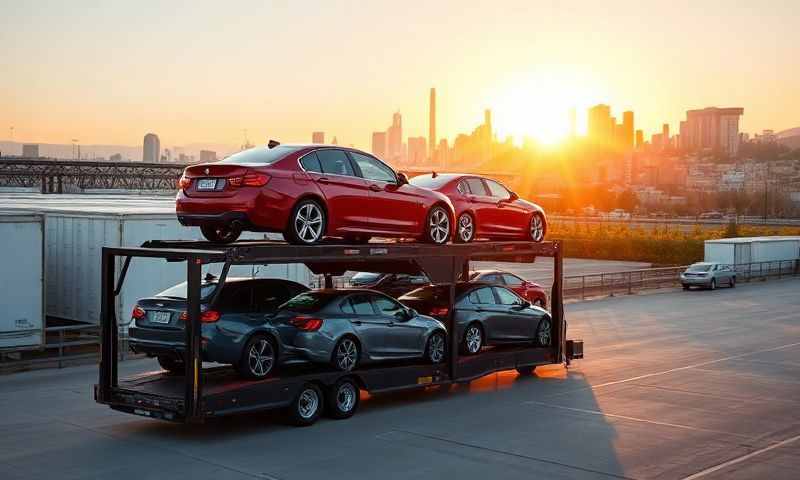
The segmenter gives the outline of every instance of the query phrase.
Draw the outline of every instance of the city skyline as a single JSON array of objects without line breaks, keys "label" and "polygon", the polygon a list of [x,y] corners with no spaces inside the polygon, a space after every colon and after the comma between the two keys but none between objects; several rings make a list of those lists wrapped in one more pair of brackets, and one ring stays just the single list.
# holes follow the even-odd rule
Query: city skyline
[{"label": "city skyline", "polygon": [[[171,146],[203,140],[240,146],[244,128],[258,144],[270,138],[305,142],[311,129],[336,133],[340,143],[369,147],[374,127],[394,111],[404,112],[408,137],[429,136],[426,94],[431,85],[436,85],[437,139],[454,139],[458,133],[470,130],[485,108],[494,111],[497,136],[531,136],[547,143],[570,132],[570,109],[583,113],[589,106],[602,103],[637,112],[637,127],[653,133],[666,121],[676,129],[686,109],[739,104],[749,112],[739,129],[744,131],[781,130],[796,127],[800,100],[795,84],[799,67],[791,59],[799,35],[793,25],[792,5],[776,2],[760,7],[757,23],[748,7],[719,2],[671,5],[640,5],[630,1],[599,5],[566,6],[532,2],[508,2],[494,11],[443,1],[424,9],[431,19],[449,19],[448,24],[411,22],[417,8],[390,10],[394,4],[385,1],[350,9],[347,20],[360,28],[339,30],[328,19],[341,15],[341,6],[326,2],[309,5],[242,3],[246,15],[219,23],[221,10],[200,2],[191,10],[153,2],[92,8],[54,4],[51,9],[19,4],[5,16],[1,34],[10,48],[0,98],[5,108],[0,113],[1,136],[29,143],[66,143],[74,137],[88,144],[138,144],[143,134],[152,130]],[[659,29],[648,29],[638,18],[659,18]],[[198,38],[197,31],[214,27],[215,39]],[[59,75],[41,75],[41,63],[58,70]],[[307,74],[310,65],[317,71],[336,71],[336,75]],[[122,33],[115,27],[124,21],[134,26]],[[296,17],[307,34],[297,37]],[[159,17],[159,22],[125,21]],[[464,29],[464,25],[481,25],[480,29]],[[27,41],[15,42],[25,32]]]}]

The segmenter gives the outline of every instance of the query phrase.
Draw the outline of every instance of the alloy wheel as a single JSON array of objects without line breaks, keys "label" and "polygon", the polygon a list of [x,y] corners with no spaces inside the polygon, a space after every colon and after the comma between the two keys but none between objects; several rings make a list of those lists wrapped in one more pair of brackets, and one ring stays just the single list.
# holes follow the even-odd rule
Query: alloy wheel
[{"label": "alloy wheel", "polygon": [[482,337],[480,328],[476,326],[471,326],[466,333],[466,344],[468,352],[472,354],[476,353],[480,350],[482,343]]},{"label": "alloy wheel", "polygon": [[537,331],[537,339],[540,346],[549,346],[551,341],[551,323],[547,320],[542,320]]},{"label": "alloy wheel", "polygon": [[443,335],[436,333],[430,337],[428,350],[429,360],[433,363],[439,363],[444,360],[445,350],[445,340]]},{"label": "alloy wheel", "polygon": [[305,243],[313,243],[319,240],[322,235],[323,225],[323,214],[319,206],[314,203],[310,202],[301,206],[297,211],[294,222],[295,231],[298,238]]},{"label": "alloy wheel", "polygon": [[358,348],[354,341],[348,338],[344,338],[338,345],[336,351],[336,365],[340,370],[349,371],[355,367],[358,359]]},{"label": "alloy wheel", "polygon": [[307,387],[300,395],[298,405],[298,414],[304,419],[310,419],[315,415],[319,407],[320,401],[319,396],[315,390]]},{"label": "alloy wheel", "polygon": [[474,234],[474,223],[471,215],[465,213],[459,217],[458,228],[458,234],[461,241],[466,243],[471,241]]},{"label": "alloy wheel", "polygon": [[266,339],[260,339],[252,345],[248,353],[248,365],[253,376],[259,377],[263,377],[269,374],[275,362],[275,357],[274,350],[270,342]]},{"label": "alloy wheel", "polygon": [[537,214],[534,214],[531,220],[530,233],[531,239],[535,242],[541,242],[544,237],[544,222],[542,216]]},{"label": "alloy wheel", "polygon": [[437,207],[431,213],[429,220],[429,236],[432,241],[437,244],[442,244],[446,242],[450,231],[449,218],[444,209]]},{"label": "alloy wheel", "polygon": [[348,382],[342,382],[336,393],[336,403],[338,410],[344,413],[350,412],[354,408],[358,393],[353,385]]}]

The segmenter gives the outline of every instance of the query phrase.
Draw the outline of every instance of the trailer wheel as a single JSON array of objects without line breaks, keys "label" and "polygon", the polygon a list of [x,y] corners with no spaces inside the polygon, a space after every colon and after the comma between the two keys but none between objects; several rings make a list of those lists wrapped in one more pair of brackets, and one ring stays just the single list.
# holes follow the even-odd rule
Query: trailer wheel
[{"label": "trailer wheel", "polygon": [[520,376],[529,376],[534,374],[536,369],[536,366],[520,366],[516,368],[516,370]]},{"label": "trailer wheel", "polygon": [[157,360],[160,366],[170,374],[181,374],[185,372],[185,364],[181,360],[168,356],[158,356]]},{"label": "trailer wheel", "polygon": [[342,378],[329,388],[326,399],[326,414],[330,417],[336,419],[345,419],[352,416],[358,408],[360,399],[360,392],[358,387],[352,379],[348,378]]},{"label": "trailer wheel", "polygon": [[302,387],[297,395],[289,406],[289,414],[291,422],[297,426],[309,426],[316,422],[319,418],[322,412],[324,397],[321,389],[316,385],[312,383],[305,383]]}]

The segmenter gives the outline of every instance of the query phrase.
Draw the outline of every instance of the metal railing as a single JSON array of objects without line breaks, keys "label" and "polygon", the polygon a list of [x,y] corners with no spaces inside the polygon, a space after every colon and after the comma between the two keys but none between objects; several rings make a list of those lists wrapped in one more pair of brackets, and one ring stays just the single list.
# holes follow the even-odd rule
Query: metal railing
[{"label": "metal railing", "polygon": [[0,349],[0,372],[8,370],[14,370],[39,364],[53,364],[62,369],[66,362],[72,362],[78,360],[98,358],[100,341],[100,327],[96,325],[72,325],[68,326],[55,326],[45,328],[45,340],[42,345],[15,347]]}]

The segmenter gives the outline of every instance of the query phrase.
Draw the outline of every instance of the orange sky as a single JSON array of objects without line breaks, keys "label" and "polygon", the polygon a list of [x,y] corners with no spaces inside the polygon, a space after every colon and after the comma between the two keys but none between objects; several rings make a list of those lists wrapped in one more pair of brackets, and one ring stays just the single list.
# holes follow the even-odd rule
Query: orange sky
[{"label": "orange sky", "polygon": [[491,2],[354,1],[192,2],[23,2],[7,3],[0,24],[3,72],[0,76],[0,139],[8,139],[13,125],[15,140],[54,143],[112,143],[136,145],[147,131],[157,132],[164,147],[202,141],[240,145],[246,128],[251,140],[309,141],[312,130],[322,130],[346,143],[368,148],[371,131],[387,127],[395,110],[403,112],[405,135],[427,135],[427,90],[434,85],[439,93],[439,134],[450,138],[481,123],[483,108],[493,108],[497,134],[529,135],[545,140],[565,131],[569,107],[577,107],[580,131],[587,105],[608,102],[617,116],[629,108],[635,110],[637,127],[652,133],[666,120],[676,129],[686,109],[713,106],[744,106],[743,130],[780,129],[800,126],[797,2],[763,2],[742,8],[728,1],[662,2],[541,2],[528,0]]}]

